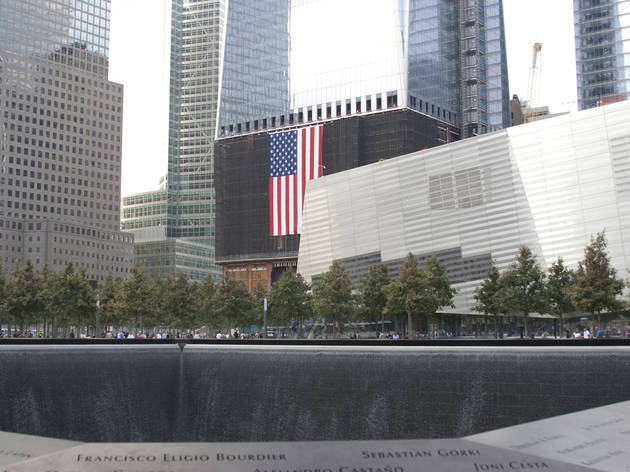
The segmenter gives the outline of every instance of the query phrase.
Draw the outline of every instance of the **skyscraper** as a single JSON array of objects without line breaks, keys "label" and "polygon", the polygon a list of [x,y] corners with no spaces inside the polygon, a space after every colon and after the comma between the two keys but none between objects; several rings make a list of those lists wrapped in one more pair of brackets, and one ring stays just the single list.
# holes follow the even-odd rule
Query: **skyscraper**
[{"label": "skyscraper", "polygon": [[352,102],[351,110],[358,102],[364,111],[368,100],[374,107],[379,98],[385,103],[396,95],[396,106],[413,108],[456,125],[465,137],[509,126],[509,103],[502,5],[501,0],[347,0],[342,3],[331,0],[274,0],[263,5],[253,0],[235,0],[230,2],[227,16],[225,49],[218,118],[219,136],[238,134],[272,122],[292,114],[316,114],[318,107],[325,113],[325,108],[341,105],[344,115],[347,102]]},{"label": "skyscraper", "polygon": [[591,108],[598,105],[627,99],[630,93],[630,63],[628,59],[630,55],[630,0],[574,0],[574,16],[578,97],[578,106],[580,110]]},{"label": "skyscraper", "polygon": [[110,1],[106,0],[0,0],[0,237],[0,259],[8,269],[29,259],[40,269],[45,265],[54,270],[61,269],[69,262],[85,270],[89,278],[100,281],[110,272],[123,276],[133,264],[132,235],[119,232],[120,203],[121,134],[123,87],[108,80]]},{"label": "skyscraper", "polygon": [[221,272],[214,266],[215,202],[213,163],[220,57],[223,33],[224,0],[172,0],[171,24],[170,86],[168,166],[167,184],[163,190],[124,197],[122,228],[136,233],[136,256],[147,271],[158,274],[180,271],[195,279],[201,279],[210,273],[218,277]]},{"label": "skyscraper", "polygon": [[[227,13],[215,150],[217,183],[217,261],[230,273],[254,286],[255,281],[270,284],[284,267],[296,263],[299,234],[271,235],[267,231],[266,215],[272,198],[267,183],[270,155],[269,134],[295,128],[323,126],[322,150],[323,174],[329,174],[490,131],[508,127],[510,117],[502,6],[501,0],[279,0],[261,3],[253,0],[230,0]],[[290,201],[284,206],[295,208]]]}]

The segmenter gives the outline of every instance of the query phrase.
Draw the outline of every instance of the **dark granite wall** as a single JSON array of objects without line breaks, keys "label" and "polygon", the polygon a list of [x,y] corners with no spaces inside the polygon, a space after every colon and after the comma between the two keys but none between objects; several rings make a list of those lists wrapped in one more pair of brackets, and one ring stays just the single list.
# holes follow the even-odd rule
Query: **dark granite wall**
[{"label": "dark granite wall", "polygon": [[400,350],[383,349],[347,350],[329,346],[296,349],[186,346],[182,354],[176,345],[142,347],[121,345],[108,347],[87,346],[21,347],[0,348],[0,430],[87,441],[252,441],[386,439],[457,437],[630,399],[630,348],[573,348],[507,350],[494,348],[435,348]]},{"label": "dark granite wall", "polygon": [[[282,257],[298,257],[299,235],[276,237],[269,236],[268,195],[269,161],[269,133],[262,131],[258,134],[230,137],[215,142],[216,230],[216,257],[217,261],[263,259]],[[324,122],[322,153],[323,174],[328,175],[376,162],[382,158],[390,158],[439,145],[439,123],[431,118],[409,110],[403,109]]]}]

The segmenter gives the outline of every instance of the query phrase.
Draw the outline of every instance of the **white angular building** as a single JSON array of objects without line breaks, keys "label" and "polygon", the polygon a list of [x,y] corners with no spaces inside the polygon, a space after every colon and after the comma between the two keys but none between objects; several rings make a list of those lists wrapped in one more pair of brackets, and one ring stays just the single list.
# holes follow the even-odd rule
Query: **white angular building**
[{"label": "white angular building", "polygon": [[355,284],[359,283],[371,265],[384,262],[394,275],[409,251],[421,260],[434,254],[447,268],[451,281],[458,292],[455,298],[456,308],[444,311],[466,314],[472,312],[474,290],[486,276],[492,259],[502,271],[513,261],[520,246],[528,245],[546,268],[561,255],[568,266],[576,266],[593,234],[605,230],[611,262],[621,277],[625,277],[630,265],[630,101],[606,106],[514,127],[335,174],[308,183],[297,269],[309,282],[328,269],[333,261],[339,261],[349,272]]}]

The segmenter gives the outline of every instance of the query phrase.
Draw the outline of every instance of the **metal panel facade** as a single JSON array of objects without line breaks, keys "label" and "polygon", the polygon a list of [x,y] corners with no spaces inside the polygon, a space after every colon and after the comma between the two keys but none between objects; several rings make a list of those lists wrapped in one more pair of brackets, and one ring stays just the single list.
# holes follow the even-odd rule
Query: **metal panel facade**
[{"label": "metal panel facade", "polygon": [[630,166],[630,129],[626,126],[630,103],[624,102],[516,127],[355,169],[308,183],[297,270],[308,280],[326,271],[334,260],[346,260],[376,253],[386,263],[402,259],[410,252],[421,256],[461,250],[461,257],[469,262],[459,264],[453,260],[446,266],[457,290],[454,312],[465,313],[472,311],[474,290],[485,276],[481,270],[489,256],[502,271],[513,261],[520,246],[528,245],[546,267],[560,256],[572,267],[583,257],[583,250],[595,233],[605,230],[612,263],[620,275],[630,266],[630,176],[626,171]]}]

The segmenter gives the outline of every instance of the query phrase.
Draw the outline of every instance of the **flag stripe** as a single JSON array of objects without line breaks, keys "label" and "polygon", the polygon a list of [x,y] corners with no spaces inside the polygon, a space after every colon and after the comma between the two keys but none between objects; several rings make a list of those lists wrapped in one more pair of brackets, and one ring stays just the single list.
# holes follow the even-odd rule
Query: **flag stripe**
[{"label": "flag stripe", "polygon": [[310,140],[310,145],[309,149],[310,153],[310,163],[311,163],[308,170],[309,170],[309,179],[307,180],[311,180],[315,174],[315,146],[312,145],[315,144],[315,129],[313,126],[310,130],[310,135],[311,133]]},{"label": "flag stripe", "polygon": [[277,234],[283,234],[283,225],[282,210],[284,202],[283,198],[282,187],[282,177],[277,177],[277,193],[276,197],[277,205],[277,212],[276,216],[277,224]]},{"label": "flag stripe", "polygon": [[284,219],[283,234],[289,234],[290,220],[289,221],[290,216],[289,197],[289,176],[283,177],[284,189],[284,199],[285,205],[283,211]]},{"label": "flag stripe", "polygon": [[301,233],[302,215],[307,181],[322,176],[321,163],[323,129],[321,125],[276,133],[270,135],[269,213],[269,235],[275,236]]},{"label": "flag stripe", "polygon": [[[293,211],[292,234],[298,234],[298,203],[297,198],[293,198]],[[298,187],[298,176],[296,173],[293,177],[293,181],[294,189],[293,194],[297,197]]]},{"label": "flag stripe", "polygon": [[302,204],[302,209],[303,209],[306,181],[306,173],[305,169],[306,165],[306,130],[304,127],[300,132],[302,139],[302,153],[301,157],[302,169],[302,176],[301,174],[302,182],[301,196]]},{"label": "flag stripe", "polygon": [[270,178],[268,183],[269,193],[269,234],[271,235],[275,234],[274,227],[274,209],[273,211],[274,203],[273,189],[274,185],[274,179]]},{"label": "flag stripe", "polygon": [[318,164],[318,174],[317,172],[318,177],[322,177],[323,171],[322,160],[321,162],[322,157],[321,148],[322,150],[323,134],[323,127],[319,126],[321,127],[318,127],[318,136],[317,140],[318,146],[317,152]]}]

